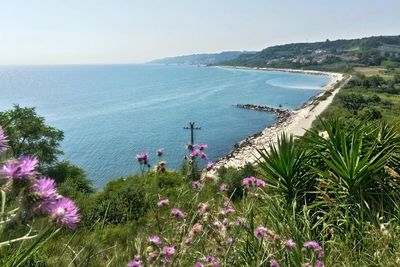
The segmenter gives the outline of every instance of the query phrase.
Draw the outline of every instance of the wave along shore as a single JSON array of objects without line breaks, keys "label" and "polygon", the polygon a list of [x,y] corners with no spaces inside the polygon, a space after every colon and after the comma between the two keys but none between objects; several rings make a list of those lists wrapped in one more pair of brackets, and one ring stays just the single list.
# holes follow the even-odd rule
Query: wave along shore
[{"label": "wave along shore", "polygon": [[[348,82],[349,78],[342,82],[344,77],[342,73],[336,73],[319,71],[290,69],[264,68],[234,67],[228,67],[233,68],[253,70],[276,71],[298,73],[316,75],[324,75],[329,76],[331,80],[328,84],[324,86],[324,91],[314,97],[309,101],[304,104],[301,108],[291,111],[289,116],[283,119],[282,119],[258,133],[249,137],[235,145],[234,149],[230,151],[227,155],[221,158],[217,162],[217,167],[222,167],[220,166],[239,168],[248,163],[252,164],[256,163],[259,158],[257,149],[268,148],[270,144],[277,145],[278,137],[285,133],[298,137],[304,135],[306,131],[311,128],[313,122],[329,105],[332,101],[334,97],[344,85]],[[332,94],[323,100],[317,99],[329,90]],[[335,88],[336,83],[340,83],[340,85]],[[229,66],[219,66],[224,68]]]}]

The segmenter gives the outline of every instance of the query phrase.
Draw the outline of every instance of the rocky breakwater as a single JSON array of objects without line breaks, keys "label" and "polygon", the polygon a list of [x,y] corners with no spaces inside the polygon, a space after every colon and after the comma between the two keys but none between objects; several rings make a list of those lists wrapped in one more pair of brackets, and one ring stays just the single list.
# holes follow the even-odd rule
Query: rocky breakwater
[{"label": "rocky breakwater", "polygon": [[256,149],[262,149],[266,144],[275,142],[278,136],[277,132],[287,126],[290,122],[293,115],[297,111],[293,111],[286,109],[282,109],[259,105],[251,104],[238,104],[234,107],[267,112],[271,112],[277,115],[278,121],[271,126],[264,130],[253,135],[248,137],[240,142],[234,145],[234,147],[228,154],[221,158],[217,162],[217,166],[235,167],[239,167],[243,166],[246,162],[253,163],[256,161],[254,153]]},{"label": "rocky breakwater", "polygon": [[292,111],[285,109],[275,108],[267,106],[252,104],[236,104],[235,107],[240,108],[254,110],[260,111],[269,112],[276,114],[280,121],[287,119],[292,113]]}]

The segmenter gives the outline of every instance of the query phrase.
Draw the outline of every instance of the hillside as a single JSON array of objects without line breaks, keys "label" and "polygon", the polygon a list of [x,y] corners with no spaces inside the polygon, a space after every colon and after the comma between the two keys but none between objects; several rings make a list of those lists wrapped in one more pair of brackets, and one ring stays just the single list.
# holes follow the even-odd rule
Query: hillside
[{"label": "hillside", "polygon": [[294,43],[269,47],[261,51],[254,54],[244,54],[235,59],[218,62],[222,65],[257,67],[298,68],[310,69],[333,70],[345,71],[350,69],[355,66],[375,66],[379,65],[384,61],[395,61],[400,62],[400,35],[398,36],[388,36],[370,37],[358,39],[344,40],[337,40],[333,41],[327,40],[323,42],[307,43]]},{"label": "hillside", "polygon": [[206,54],[198,54],[188,55],[158,59],[149,62],[147,63],[154,64],[176,64],[197,65],[204,65],[215,64],[222,61],[227,61],[235,59],[242,55],[251,55],[257,52],[239,51],[229,51],[227,52],[216,53]]}]

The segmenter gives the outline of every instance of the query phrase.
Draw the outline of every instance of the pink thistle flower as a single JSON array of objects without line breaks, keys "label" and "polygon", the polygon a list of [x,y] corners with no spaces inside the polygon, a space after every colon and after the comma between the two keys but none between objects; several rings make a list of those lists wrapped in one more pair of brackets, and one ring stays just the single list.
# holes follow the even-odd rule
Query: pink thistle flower
[{"label": "pink thistle flower", "polygon": [[285,240],[284,243],[285,247],[288,249],[294,249],[296,247],[296,243],[291,239],[287,239],[289,240]]},{"label": "pink thistle flower", "polygon": [[172,257],[175,253],[175,248],[171,246],[165,246],[164,245],[163,250],[164,257],[167,262],[171,261]]},{"label": "pink thistle flower", "polygon": [[17,161],[15,160],[10,160],[6,162],[1,171],[1,172],[5,177],[9,179],[22,180],[22,179],[32,177],[36,175],[37,173],[35,170],[38,164],[38,161],[36,157],[24,156]]},{"label": "pink thistle flower", "polygon": [[136,155],[136,158],[140,164],[147,165],[149,164],[149,154],[145,152],[141,152]]},{"label": "pink thistle flower", "polygon": [[199,223],[197,223],[193,225],[191,230],[191,234],[196,235],[200,234],[203,230],[203,225]]},{"label": "pink thistle flower", "polygon": [[191,243],[192,245],[193,239],[192,237],[188,237],[190,238],[185,239],[184,244],[187,246],[189,246]]},{"label": "pink thistle flower", "polygon": [[149,237],[148,237],[147,241],[150,243],[157,245],[160,245],[161,244],[161,240],[159,236],[151,236]]},{"label": "pink thistle flower", "polygon": [[324,265],[323,261],[322,261],[318,259],[317,259],[315,263],[315,266],[318,267],[324,267]]},{"label": "pink thistle flower", "polygon": [[202,152],[198,149],[194,149],[190,154],[191,157],[193,158],[200,154]]},{"label": "pink thistle flower", "polygon": [[219,186],[219,190],[223,192],[226,192],[228,189],[228,185],[224,183],[221,183]]},{"label": "pink thistle flower", "polygon": [[216,164],[212,162],[208,162],[206,169],[209,171],[213,170],[214,172],[216,169]]},{"label": "pink thistle flower", "polygon": [[324,256],[324,252],[322,248],[318,242],[314,241],[307,241],[309,242],[305,242],[303,245],[304,248],[313,248],[315,253],[319,256],[317,257],[322,257]]},{"label": "pink thistle flower", "polygon": [[200,151],[199,155],[201,159],[207,160],[208,158],[206,154],[201,151]]},{"label": "pink thistle flower", "polygon": [[252,187],[256,187],[254,186],[261,187],[265,187],[265,181],[262,180],[255,177],[247,177],[242,180],[242,183],[245,189],[250,189]]},{"label": "pink thistle flower", "polygon": [[164,149],[161,148],[156,150],[156,154],[159,158],[160,157],[164,154]]},{"label": "pink thistle flower", "polygon": [[142,267],[143,265],[141,259],[140,261],[140,256],[136,256],[135,255],[134,260],[128,262],[127,267]]},{"label": "pink thistle flower", "polygon": [[269,263],[270,263],[270,267],[279,267],[279,266],[278,262],[274,259],[271,259]]},{"label": "pink thistle flower", "polygon": [[57,191],[54,180],[46,177],[42,177],[42,178],[35,180],[31,186],[31,192],[34,198],[38,200],[38,204],[34,207],[34,210],[46,213],[51,211],[52,206],[57,203],[57,199],[61,197],[60,196]]},{"label": "pink thistle flower", "polygon": [[192,181],[192,188],[194,189],[201,190],[202,188],[202,183],[199,181]]},{"label": "pink thistle flower", "polygon": [[179,209],[174,207],[173,209],[172,207],[171,214],[172,216],[183,219],[186,216],[185,213],[180,210]]},{"label": "pink thistle flower", "polygon": [[5,135],[2,127],[0,125],[0,153],[6,152],[8,148],[7,145],[8,140],[7,139],[6,135]]},{"label": "pink thistle flower", "polygon": [[265,237],[267,233],[268,230],[266,230],[268,229],[262,226],[260,226],[256,228],[254,234],[256,238],[261,239]]},{"label": "pink thistle flower", "polygon": [[212,267],[220,267],[220,264],[218,260],[213,256],[206,256],[202,258],[204,259],[203,260],[210,263]]},{"label": "pink thistle flower", "polygon": [[204,267],[204,264],[201,262],[196,262],[194,265],[194,267]]},{"label": "pink thistle flower", "polygon": [[71,230],[75,229],[78,222],[80,221],[79,210],[78,208],[73,201],[65,197],[61,197],[63,198],[58,199],[56,203],[51,207],[51,218],[58,224]]},{"label": "pink thistle flower", "polygon": [[208,209],[209,209],[209,205],[206,203],[201,203],[197,206],[199,207],[198,212],[201,215],[205,215],[203,214],[207,213]]},{"label": "pink thistle flower", "polygon": [[169,199],[163,199],[159,201],[158,200],[157,205],[158,207],[165,206],[169,205],[170,202]]},{"label": "pink thistle flower", "polygon": [[206,144],[199,144],[197,145],[196,145],[200,151],[206,150],[205,149],[209,146]]}]

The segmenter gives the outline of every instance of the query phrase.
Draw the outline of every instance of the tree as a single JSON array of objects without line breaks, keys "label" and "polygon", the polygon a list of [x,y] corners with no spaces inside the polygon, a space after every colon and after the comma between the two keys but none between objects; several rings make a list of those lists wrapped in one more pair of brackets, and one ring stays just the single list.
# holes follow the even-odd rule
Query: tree
[{"label": "tree", "polygon": [[62,131],[45,124],[45,119],[36,113],[35,108],[21,107],[18,105],[14,105],[13,109],[8,110],[0,113],[0,125],[2,125],[9,140],[10,153],[16,158],[25,155],[36,155],[42,164],[50,164],[56,161],[58,156],[62,154],[62,150],[60,148],[60,143],[63,139],[64,135]]}]

